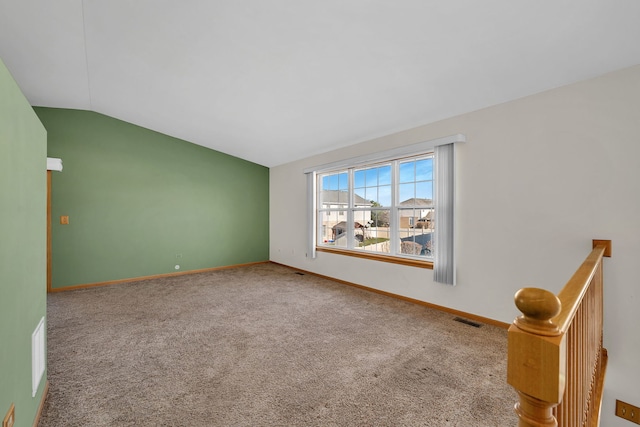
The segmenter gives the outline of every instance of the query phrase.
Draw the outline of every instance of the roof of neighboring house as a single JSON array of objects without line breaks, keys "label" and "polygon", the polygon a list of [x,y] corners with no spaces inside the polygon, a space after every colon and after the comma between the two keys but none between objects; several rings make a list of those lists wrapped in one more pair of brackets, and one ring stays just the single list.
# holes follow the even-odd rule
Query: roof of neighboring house
[{"label": "roof of neighboring house", "polygon": [[431,220],[434,214],[433,210],[429,210],[425,216],[419,219],[419,221],[430,220]]},{"label": "roof of neighboring house", "polygon": [[[342,204],[346,205],[348,200],[348,191],[334,190],[321,190],[321,204]],[[355,195],[355,204],[360,205],[370,206],[371,202],[367,200],[356,194]]]},{"label": "roof of neighboring house", "polygon": [[401,202],[400,203],[401,206],[432,207],[433,203],[432,199],[416,198],[411,198]]}]

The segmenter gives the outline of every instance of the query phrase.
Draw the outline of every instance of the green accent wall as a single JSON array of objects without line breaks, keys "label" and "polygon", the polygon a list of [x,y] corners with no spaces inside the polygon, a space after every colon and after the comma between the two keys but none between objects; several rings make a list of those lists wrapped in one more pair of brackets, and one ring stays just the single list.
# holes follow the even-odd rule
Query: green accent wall
[{"label": "green accent wall", "polygon": [[[264,261],[269,260],[269,172],[268,168],[94,112],[46,108],[34,108],[48,132],[48,156],[63,159],[63,171],[52,175],[52,288],[58,288],[175,272],[174,265],[180,265],[180,271],[186,271]],[[69,216],[69,225],[60,225],[62,215]]]},{"label": "green accent wall", "polygon": [[0,287],[0,421],[4,418],[11,404],[15,404],[15,427],[32,426],[44,391],[45,378],[41,382],[37,394],[32,398],[31,381],[31,335],[41,319],[46,316],[46,161],[47,139],[45,130],[2,61],[0,60]]}]

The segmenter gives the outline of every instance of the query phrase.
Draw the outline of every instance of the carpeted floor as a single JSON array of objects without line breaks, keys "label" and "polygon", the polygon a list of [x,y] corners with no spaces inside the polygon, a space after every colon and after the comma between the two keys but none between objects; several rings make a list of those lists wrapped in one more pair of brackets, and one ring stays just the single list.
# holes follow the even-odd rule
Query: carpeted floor
[{"label": "carpeted floor", "polygon": [[272,264],[260,264],[249,267],[52,294],[48,298],[48,374],[50,389],[39,426],[50,426],[484,426],[510,426],[518,424],[512,408],[517,394],[506,384],[506,330],[487,325],[478,328],[454,321],[451,315],[309,275],[301,275],[288,268]]}]

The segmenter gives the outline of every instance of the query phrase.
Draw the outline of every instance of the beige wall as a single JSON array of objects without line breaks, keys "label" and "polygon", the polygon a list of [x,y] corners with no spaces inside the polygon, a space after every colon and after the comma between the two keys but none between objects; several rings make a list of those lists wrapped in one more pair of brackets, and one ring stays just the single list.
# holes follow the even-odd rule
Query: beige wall
[{"label": "beige wall", "polygon": [[[640,65],[560,88],[273,168],[270,173],[271,260],[321,274],[507,322],[517,315],[512,296],[521,287],[529,285],[559,290],[591,249],[591,238],[613,239],[613,258],[605,260],[605,341],[610,357],[605,394],[603,426],[624,426],[625,421],[612,416],[615,398],[640,405],[640,371],[636,369],[640,354],[640,308],[640,289],[637,266],[640,257]],[[305,257],[306,233],[281,233],[277,230],[306,230],[305,168],[359,155],[458,133],[466,134],[467,142],[457,145],[457,287],[451,287],[432,282],[432,271],[324,253],[312,260]]]}]

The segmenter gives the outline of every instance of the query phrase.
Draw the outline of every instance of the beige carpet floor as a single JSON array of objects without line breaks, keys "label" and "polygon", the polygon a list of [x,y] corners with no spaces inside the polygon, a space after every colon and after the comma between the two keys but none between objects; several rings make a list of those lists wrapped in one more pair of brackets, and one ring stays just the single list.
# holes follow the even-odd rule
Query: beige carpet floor
[{"label": "beige carpet floor", "polygon": [[57,426],[513,426],[518,422],[512,409],[517,395],[506,383],[506,330],[485,324],[478,328],[454,321],[452,315],[295,271],[275,264],[259,264],[254,266],[59,293],[48,295],[48,376],[50,388],[39,426]]}]

